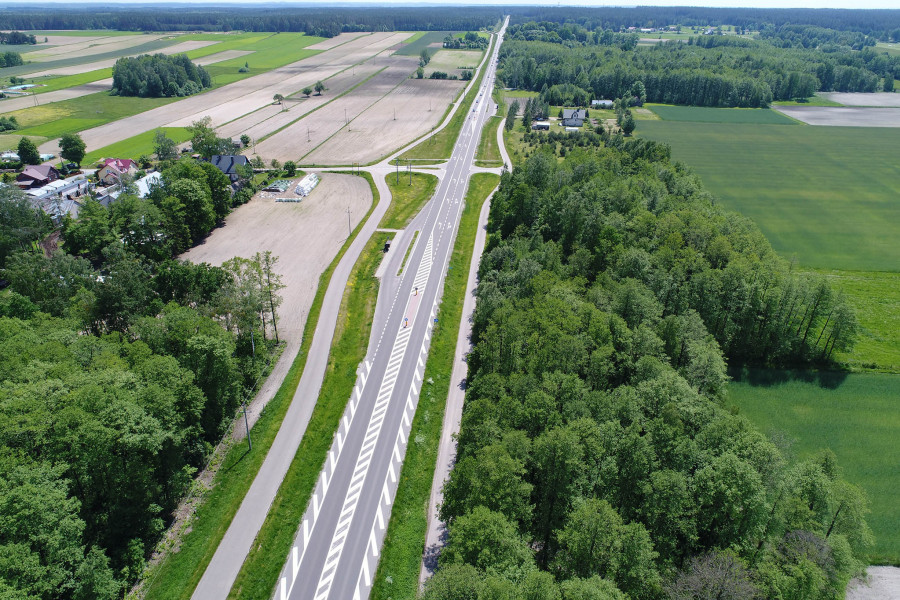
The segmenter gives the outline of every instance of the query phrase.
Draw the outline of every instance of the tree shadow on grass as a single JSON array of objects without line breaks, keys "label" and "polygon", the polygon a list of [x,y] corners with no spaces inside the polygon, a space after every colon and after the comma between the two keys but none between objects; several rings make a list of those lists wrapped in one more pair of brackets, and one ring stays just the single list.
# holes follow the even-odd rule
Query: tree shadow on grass
[{"label": "tree shadow on grass", "polygon": [[729,368],[729,375],[735,382],[746,383],[754,387],[773,387],[796,381],[816,385],[822,388],[833,390],[841,386],[847,378],[848,373],[835,371],[819,371],[799,369],[787,369],[740,367]]}]

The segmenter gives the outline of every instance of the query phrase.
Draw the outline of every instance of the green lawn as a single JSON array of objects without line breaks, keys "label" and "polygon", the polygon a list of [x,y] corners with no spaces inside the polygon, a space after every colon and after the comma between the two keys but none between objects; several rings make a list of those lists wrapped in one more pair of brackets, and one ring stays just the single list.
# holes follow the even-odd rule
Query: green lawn
[{"label": "green lawn", "polygon": [[640,136],[671,143],[674,158],[691,166],[702,178],[707,188],[728,208],[744,214],[755,221],[777,251],[787,258],[796,257],[803,267],[868,271],[895,271],[900,269],[900,246],[897,242],[900,219],[900,179],[897,168],[897,131],[889,128],[865,128],[761,125],[741,123],[698,123],[663,121],[644,121],[637,132]]},{"label": "green lawn", "polygon": [[420,564],[424,547],[427,523],[427,505],[429,501],[458,332],[479,214],[483,203],[499,182],[497,174],[479,173],[472,176],[466,196],[465,204],[440,307],[440,321],[435,327],[423,378],[421,394],[408,439],[415,442],[408,445],[388,528],[370,596],[374,600],[384,600],[402,598],[412,599],[416,597]]},{"label": "green lawn", "polygon": [[401,172],[385,176],[385,180],[391,192],[392,198],[390,205],[379,225],[380,228],[395,229],[404,229],[433,195],[439,179],[434,175],[414,172],[403,174],[401,165]]},{"label": "green lawn", "polygon": [[781,124],[796,125],[796,121],[776,111],[769,109],[735,108],[718,108],[649,104],[645,105],[664,121],[681,121],[711,123]]},{"label": "green lawn", "polygon": [[819,95],[814,95],[812,97],[800,100],[781,101],[773,102],[772,106],[803,106],[807,107],[812,106],[817,106],[836,107],[843,106],[843,104],[833,101]]},{"label": "green lawn", "polygon": [[[401,48],[394,53],[400,55],[415,56],[420,55],[421,51],[433,43],[442,43],[446,36],[452,32],[446,31],[429,31],[427,32],[420,32],[416,34],[404,41]],[[428,49],[433,53],[434,49]]]},{"label": "green lawn", "polygon": [[[21,139],[22,135],[10,134],[0,134],[0,151],[12,150],[16,150]],[[45,138],[38,136],[28,136],[37,146],[47,140]]]},{"label": "green lawn", "polygon": [[855,369],[876,370],[895,373],[900,373],[900,272],[861,272],[851,271],[821,270],[816,272],[823,275],[830,281],[833,288],[844,293],[854,308],[860,325],[860,330],[855,348],[850,352],[837,354],[837,360]]},{"label": "green lawn", "polygon": [[[83,160],[82,164],[89,165],[103,158],[127,158],[136,159],[142,155],[153,155],[155,130],[151,130],[88,153]],[[163,128],[168,137],[179,143],[189,140],[191,135],[186,128],[180,127]]]},{"label": "green lawn", "polygon": [[25,79],[29,83],[38,83],[44,87],[33,88],[34,93],[38,95],[38,102],[40,102],[40,94],[48,92],[61,90],[112,77],[112,68],[102,69],[79,74],[65,76]]},{"label": "green lawn", "polygon": [[499,167],[503,164],[497,140],[497,129],[501,122],[506,119],[498,115],[490,117],[485,123],[481,136],[476,154],[476,166],[487,167]]},{"label": "green lawn", "polygon": [[873,563],[900,564],[900,513],[897,509],[897,500],[900,496],[900,446],[897,442],[897,435],[900,430],[900,376],[885,374],[848,374],[771,371],[750,371],[747,376],[729,386],[729,399],[764,432],[790,442],[789,453],[800,460],[823,448],[830,448],[837,456],[845,478],[867,490],[872,511],[867,520],[877,538],[869,556]]}]

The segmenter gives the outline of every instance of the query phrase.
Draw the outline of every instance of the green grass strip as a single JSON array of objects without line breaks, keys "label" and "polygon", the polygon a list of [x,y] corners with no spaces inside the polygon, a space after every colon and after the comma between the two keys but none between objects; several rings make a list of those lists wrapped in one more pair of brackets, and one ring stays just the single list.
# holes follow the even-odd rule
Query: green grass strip
[{"label": "green grass strip", "polygon": [[432,197],[438,184],[438,178],[434,175],[415,172],[407,173],[399,172],[385,176],[385,180],[392,194],[392,201],[379,226],[380,228],[397,229],[404,229],[412,219]]},{"label": "green grass strip", "polygon": [[378,193],[369,175],[373,198],[370,209],[324,273],[320,276],[318,288],[305,325],[301,347],[279,390],[263,410],[259,419],[251,431],[255,449],[250,453],[243,444],[235,445],[228,451],[209,491],[190,524],[191,531],[184,536],[180,550],[176,553],[170,553],[149,575],[145,600],[189,600],[247,492],[274,440],[293,397],[302,375],[327,288],[336,267],[378,203]]},{"label": "green grass strip", "polygon": [[[365,356],[378,292],[378,280],[373,276],[382,257],[381,247],[392,234],[376,233],[365,246],[350,275],[344,294],[324,379],[316,404],[299,447],[261,528],[228,596],[232,599],[261,599],[271,597],[299,524],[311,496],[357,377],[357,368]],[[364,173],[375,193],[374,183],[369,173]]]},{"label": "green grass strip", "polygon": [[407,248],[403,261],[400,268],[397,273],[398,278],[404,270],[412,250],[415,245],[416,240],[419,234],[419,230],[416,230],[410,243]]},{"label": "green grass strip", "polygon": [[501,167],[503,163],[497,140],[497,129],[501,123],[505,118],[498,115],[489,118],[482,129],[479,145],[476,154],[475,166],[486,167]]},{"label": "green grass strip", "polygon": [[449,159],[461,129],[479,92],[480,87],[487,69],[493,47],[497,40],[493,37],[487,52],[488,59],[484,63],[474,84],[462,101],[462,105],[445,128],[407,151],[400,156],[401,159]]},{"label": "green grass strip", "polygon": [[487,172],[472,175],[466,196],[465,204],[440,307],[440,319],[435,327],[423,378],[424,382],[409,437],[413,443],[408,445],[397,492],[370,598],[374,600],[416,599],[427,526],[427,509],[430,496],[450,379],[479,215],[484,201],[499,182],[499,176]]}]

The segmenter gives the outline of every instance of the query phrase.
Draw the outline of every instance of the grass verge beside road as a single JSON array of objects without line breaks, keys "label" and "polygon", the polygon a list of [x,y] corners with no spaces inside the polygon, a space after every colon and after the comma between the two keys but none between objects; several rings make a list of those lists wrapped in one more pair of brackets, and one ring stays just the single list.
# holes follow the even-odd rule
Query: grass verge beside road
[{"label": "grass verge beside road", "polygon": [[385,180],[391,192],[392,201],[390,206],[379,224],[379,228],[398,229],[404,229],[412,219],[432,197],[438,183],[438,179],[435,175],[413,172],[386,175]]},{"label": "grass verge beside road", "polygon": [[382,246],[393,234],[377,232],[367,243],[353,269],[344,293],[327,368],[319,396],[302,440],[264,523],[241,569],[228,597],[235,599],[259,599],[271,596],[312,493],[357,378],[357,369],[366,354],[378,291],[378,280],[373,276],[382,258]]},{"label": "grass verge beside road", "polygon": [[479,215],[484,201],[499,182],[499,176],[487,172],[472,175],[466,196],[465,203],[440,306],[439,321],[435,327],[423,378],[421,394],[409,437],[412,443],[408,445],[397,492],[370,598],[374,600],[412,599],[416,596],[427,527],[427,512],[457,339]]},{"label": "grass verge beside road", "polygon": [[[461,105],[445,128],[403,153],[399,158],[404,159],[431,159],[442,160],[449,159],[463,124],[470,112],[475,99],[477,98],[484,75],[489,65],[485,62],[474,84],[462,100]],[[491,55],[496,38],[493,38],[487,50],[488,58]]]},{"label": "grass verge beside road", "polygon": [[247,492],[274,440],[292,399],[303,372],[314,332],[317,325],[325,293],[336,267],[378,203],[378,195],[370,176],[368,177],[373,193],[373,201],[369,211],[343,246],[325,272],[320,276],[318,288],[305,325],[301,347],[279,390],[262,412],[251,432],[255,448],[251,453],[241,444],[231,447],[218,470],[211,489],[189,525],[191,531],[185,535],[179,551],[168,555],[147,578],[148,582],[144,600],[189,600]]},{"label": "grass verge beside road", "polygon": [[503,165],[502,159],[497,141],[497,129],[499,125],[505,118],[498,115],[491,117],[487,120],[481,133],[481,137],[477,151],[475,165],[481,167],[499,167]]},{"label": "grass verge beside road", "polygon": [[900,426],[900,376],[885,374],[818,373],[805,371],[749,370],[729,385],[729,401],[735,405],[765,433],[787,446],[788,457],[802,460],[823,448],[830,448],[836,455],[844,477],[867,491],[871,512],[866,519],[877,540],[869,555],[872,564],[900,564],[900,515],[895,507],[900,492],[900,479],[896,476],[900,465],[900,446],[895,442]]}]

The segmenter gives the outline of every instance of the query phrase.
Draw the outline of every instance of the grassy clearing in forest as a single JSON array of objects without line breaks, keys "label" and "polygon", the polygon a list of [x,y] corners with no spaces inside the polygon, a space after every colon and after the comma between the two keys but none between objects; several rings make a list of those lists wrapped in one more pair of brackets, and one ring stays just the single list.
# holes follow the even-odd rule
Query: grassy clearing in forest
[{"label": "grassy clearing in forest", "polygon": [[802,459],[828,447],[836,454],[845,479],[864,488],[868,495],[871,512],[866,520],[877,538],[869,556],[873,564],[900,564],[900,513],[896,509],[900,488],[900,447],[895,440],[900,429],[900,375],[796,372],[772,370],[750,370],[729,386],[729,400],[765,433],[787,448],[788,458]]},{"label": "grassy clearing in forest", "polygon": [[472,175],[466,197],[465,204],[440,307],[439,323],[435,326],[423,377],[423,386],[409,436],[414,443],[408,445],[397,492],[370,596],[374,600],[386,600],[392,598],[415,598],[427,527],[427,506],[430,496],[454,356],[479,215],[484,201],[499,182],[499,176],[487,172]]},{"label": "grassy clearing in forest", "polygon": [[639,136],[671,143],[673,157],[691,166],[702,178],[706,188],[728,208],[753,219],[776,250],[786,258],[795,257],[802,267],[864,271],[896,271],[900,266],[900,246],[897,242],[900,219],[900,181],[897,177],[896,155],[897,135],[895,129],[799,126],[793,127],[740,123],[703,123],[660,121],[643,121],[636,132]]}]

